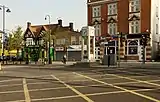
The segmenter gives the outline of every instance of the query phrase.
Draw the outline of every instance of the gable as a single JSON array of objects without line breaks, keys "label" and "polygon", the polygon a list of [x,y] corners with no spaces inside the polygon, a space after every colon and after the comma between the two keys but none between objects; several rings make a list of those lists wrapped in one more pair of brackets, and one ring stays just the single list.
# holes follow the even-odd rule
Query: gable
[{"label": "gable", "polygon": [[128,19],[129,21],[140,20],[140,17],[139,17],[135,15],[132,16]]},{"label": "gable", "polygon": [[33,34],[29,28],[28,27],[24,34],[24,38],[33,38],[34,37]]},{"label": "gable", "polygon": [[45,26],[42,26],[38,34],[37,35],[38,38],[42,38],[43,36],[43,31],[46,31],[44,27]]},{"label": "gable", "polygon": [[117,22],[112,16],[110,19],[109,18],[107,22],[110,23],[116,23]]}]

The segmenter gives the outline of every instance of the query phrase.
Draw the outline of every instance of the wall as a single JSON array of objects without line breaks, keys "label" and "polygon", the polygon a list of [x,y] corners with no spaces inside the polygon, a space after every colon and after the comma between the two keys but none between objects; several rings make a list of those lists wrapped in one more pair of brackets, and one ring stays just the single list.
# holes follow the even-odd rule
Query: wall
[{"label": "wall", "polygon": [[[151,32],[150,30],[151,36],[151,40],[152,54],[152,59],[155,59],[156,58],[156,54],[158,50],[157,47],[158,49],[157,45],[157,42],[159,42],[159,34],[156,34],[156,24],[159,24],[159,20],[157,16],[156,18],[156,7],[158,7],[160,2],[159,0],[150,0],[151,2]],[[158,16],[160,17],[160,13]]]}]

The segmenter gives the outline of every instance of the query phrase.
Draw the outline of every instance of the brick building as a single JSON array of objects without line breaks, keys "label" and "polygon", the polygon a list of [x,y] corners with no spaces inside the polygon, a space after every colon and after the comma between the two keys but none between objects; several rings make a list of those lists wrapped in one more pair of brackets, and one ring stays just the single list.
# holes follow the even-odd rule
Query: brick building
[{"label": "brick building", "polygon": [[[36,55],[41,58],[43,53],[42,50],[46,50],[46,52],[48,51],[47,42],[49,40],[45,41],[44,38],[46,36],[47,36],[46,38],[47,40],[49,36],[49,32],[50,32],[51,39],[51,47],[50,51],[54,53],[49,54],[53,57],[54,60],[56,57],[56,61],[57,59],[61,59],[65,52],[67,46],[68,48],[71,45],[79,45],[81,42],[81,36],[80,32],[76,31],[74,31],[73,27],[73,23],[69,23],[67,26],[63,26],[63,24],[62,20],[57,20],[59,21],[55,24],[37,25],[33,25],[29,22],[27,22],[27,27],[25,32],[24,33],[25,51],[25,52],[31,54],[29,55],[34,57],[36,53]],[[43,32],[48,32],[46,35],[44,35],[45,33]],[[35,54],[35,49],[37,51]],[[32,51],[34,51],[33,53],[32,55]]]},{"label": "brick building", "polygon": [[[126,35],[126,41],[125,39],[124,44],[125,45],[120,48],[120,52],[121,58],[126,58],[127,60],[131,60],[142,61],[142,47],[141,40],[142,34],[146,34],[151,38],[146,48],[146,60],[148,60],[155,59],[158,51],[159,41],[159,15],[160,17],[159,11],[159,7],[160,1],[158,0],[88,0],[87,4],[88,8],[88,25],[91,26],[95,26],[95,34],[98,38],[102,36],[115,36],[119,33]],[[114,51],[117,52],[117,41],[111,40],[116,43],[112,45]]]}]

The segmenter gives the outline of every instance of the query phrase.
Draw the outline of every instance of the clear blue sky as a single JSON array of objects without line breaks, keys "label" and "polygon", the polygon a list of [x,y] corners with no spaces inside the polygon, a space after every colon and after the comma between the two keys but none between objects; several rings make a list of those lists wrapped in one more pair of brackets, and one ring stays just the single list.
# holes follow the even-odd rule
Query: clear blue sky
[{"label": "clear blue sky", "polygon": [[[57,19],[60,18],[63,20],[63,24],[67,26],[69,22],[73,22],[75,30],[78,29],[80,30],[82,26],[86,26],[87,22],[87,10],[86,1],[88,0],[0,0],[0,5],[4,5],[10,8],[12,12],[10,13],[6,13],[6,29],[10,29],[9,30],[15,29],[16,26],[22,26],[25,30],[26,26],[26,22],[28,21],[32,23],[33,25],[38,24],[45,24],[49,22],[47,21],[45,21],[44,18],[47,14],[51,15],[51,22],[53,23],[57,23]],[[0,29],[2,29],[2,9],[0,12]]]}]

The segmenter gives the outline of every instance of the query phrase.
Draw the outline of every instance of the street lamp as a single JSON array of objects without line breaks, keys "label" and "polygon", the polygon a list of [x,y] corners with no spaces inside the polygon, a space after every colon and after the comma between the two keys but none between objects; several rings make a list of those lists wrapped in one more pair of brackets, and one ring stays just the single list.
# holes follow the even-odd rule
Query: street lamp
[{"label": "street lamp", "polygon": [[[2,10],[3,14],[2,13],[3,19],[3,30],[2,43],[2,49],[3,53],[2,51],[2,56],[4,56],[4,37],[6,33],[5,32],[5,14],[6,12],[10,13],[11,11],[9,8],[3,5],[0,5],[0,10]],[[4,57],[2,57],[3,59],[3,65],[4,63]]]},{"label": "street lamp", "polygon": [[[49,28],[49,44],[48,49],[49,47],[48,54],[48,64],[52,64],[50,53],[50,47],[51,43],[50,45],[51,33],[51,28]],[[45,18],[46,21],[48,16],[49,24],[50,26],[50,17],[51,19],[50,15],[46,15]]]}]

